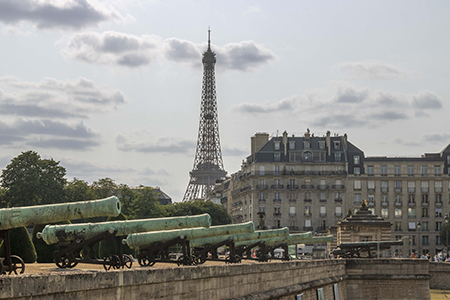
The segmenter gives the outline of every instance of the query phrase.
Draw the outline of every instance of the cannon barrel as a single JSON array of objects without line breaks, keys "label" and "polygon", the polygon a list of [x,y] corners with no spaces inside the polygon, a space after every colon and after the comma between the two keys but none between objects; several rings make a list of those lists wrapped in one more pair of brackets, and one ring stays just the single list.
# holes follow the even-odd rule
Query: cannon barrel
[{"label": "cannon barrel", "polygon": [[114,196],[103,199],[88,201],[75,202],[55,204],[8,208],[4,209],[0,209],[0,230],[3,230],[26,226],[41,224],[55,223],[63,221],[87,218],[96,217],[101,217],[116,216],[120,214],[121,210],[121,206],[118,198]]},{"label": "cannon barrel", "polygon": [[235,242],[243,241],[248,240],[254,240],[267,238],[272,237],[280,237],[284,236],[285,237],[289,235],[289,230],[287,227],[283,228],[270,230],[256,231],[252,233],[246,233],[227,235],[217,236],[205,238],[190,240],[190,247],[194,248],[195,247],[202,247],[207,245],[219,243],[223,241],[228,240]]},{"label": "cannon barrel", "polygon": [[175,230],[162,231],[142,233],[132,234],[128,235],[122,242],[128,245],[132,249],[150,245],[157,242],[166,242],[178,238],[185,238],[189,240],[218,236],[245,233],[254,233],[254,226],[253,222],[248,222],[246,223],[231,225],[215,226],[208,228],[194,228]]},{"label": "cannon barrel", "polygon": [[312,234],[311,232],[307,232],[305,233],[291,234],[287,236],[281,237],[273,237],[260,239],[256,241],[257,240],[246,240],[234,243],[236,247],[243,246],[245,246],[253,244],[256,242],[263,242],[268,245],[274,245],[284,243],[293,244],[297,244],[304,243],[304,241],[308,241],[312,239]]},{"label": "cannon barrel", "polygon": [[46,225],[42,232],[37,234],[37,238],[42,238],[47,244],[51,244],[59,242],[73,241],[79,239],[87,239],[107,231],[116,231],[116,236],[122,236],[134,233],[187,228],[200,227],[209,227],[211,224],[211,218],[209,214],[201,214],[203,215],[162,218],[134,220],[118,221],[96,223],[90,223],[63,225]]},{"label": "cannon barrel", "polygon": [[338,247],[338,248],[345,249],[359,247],[378,247],[379,244],[380,246],[381,247],[388,248],[392,246],[401,245],[403,245],[403,240],[400,240],[396,241],[380,241],[360,242],[355,242],[341,243]]}]

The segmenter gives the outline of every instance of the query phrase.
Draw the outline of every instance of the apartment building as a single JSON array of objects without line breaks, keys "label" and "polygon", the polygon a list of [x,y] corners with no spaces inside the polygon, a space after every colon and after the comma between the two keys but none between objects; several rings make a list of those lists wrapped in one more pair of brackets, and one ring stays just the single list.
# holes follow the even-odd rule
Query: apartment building
[{"label": "apartment building", "polygon": [[[332,134],[328,132],[321,136],[315,136],[308,131],[301,136],[289,135],[286,131],[280,136],[269,137],[268,133],[257,133],[251,139],[251,154],[243,162],[240,170],[232,175],[225,188],[219,184],[217,188],[222,203],[226,203],[234,223],[253,221],[259,229],[270,229],[288,226],[292,232],[313,231],[319,233],[325,233],[349,212],[353,212],[359,208],[363,199],[367,200],[370,210],[391,223],[392,240],[408,236],[411,241],[410,250],[435,253],[445,248],[440,239],[440,232],[445,216],[449,211],[449,198],[450,144],[440,153],[425,154],[420,157],[409,158],[391,157],[365,157],[364,152],[347,140],[347,135]],[[417,225],[419,221],[420,231]]]}]

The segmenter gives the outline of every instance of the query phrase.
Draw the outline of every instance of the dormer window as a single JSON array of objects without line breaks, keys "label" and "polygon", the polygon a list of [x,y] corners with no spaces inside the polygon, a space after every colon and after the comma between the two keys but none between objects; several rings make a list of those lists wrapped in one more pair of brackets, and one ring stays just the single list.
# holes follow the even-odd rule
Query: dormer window
[{"label": "dormer window", "polygon": [[325,148],[325,141],[319,141],[319,148],[320,150],[324,150]]},{"label": "dormer window", "polygon": [[289,144],[289,148],[290,150],[294,150],[296,145],[295,146],[295,141],[290,141]]},{"label": "dormer window", "polygon": [[274,149],[276,150],[280,150],[280,142],[279,141],[275,141],[274,144]]},{"label": "dormer window", "polygon": [[303,161],[313,161],[313,156],[311,152],[309,151],[307,151],[303,153],[302,158]]},{"label": "dormer window", "polygon": [[359,155],[355,155],[353,156],[354,164],[360,164],[360,156]]},{"label": "dormer window", "polygon": [[304,149],[309,149],[310,147],[310,142],[309,141],[305,141],[303,142],[304,146]]},{"label": "dormer window", "polygon": [[334,150],[340,150],[340,141],[335,141],[333,142],[334,148]]}]

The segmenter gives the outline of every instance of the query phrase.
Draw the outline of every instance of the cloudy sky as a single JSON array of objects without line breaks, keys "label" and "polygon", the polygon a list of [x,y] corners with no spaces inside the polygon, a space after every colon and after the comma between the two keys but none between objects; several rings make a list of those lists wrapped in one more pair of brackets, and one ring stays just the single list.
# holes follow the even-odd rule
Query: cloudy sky
[{"label": "cloudy sky", "polygon": [[43,0],[0,0],[0,169],[6,167],[12,158],[27,150],[37,151],[43,158],[53,158],[67,169],[68,179],[77,178],[90,182],[108,176],[120,184],[159,186],[176,201],[181,201],[189,180],[189,172],[193,166],[200,110],[202,76],[201,55],[207,44],[207,29],[211,27],[212,48],[217,54],[216,74],[221,142],[225,169],[230,173],[235,173],[250,150],[250,137],[257,132],[301,134],[308,128],[318,136],[328,131],[344,134],[367,155],[418,156],[426,152],[440,152],[450,141],[450,1],[245,1]]}]

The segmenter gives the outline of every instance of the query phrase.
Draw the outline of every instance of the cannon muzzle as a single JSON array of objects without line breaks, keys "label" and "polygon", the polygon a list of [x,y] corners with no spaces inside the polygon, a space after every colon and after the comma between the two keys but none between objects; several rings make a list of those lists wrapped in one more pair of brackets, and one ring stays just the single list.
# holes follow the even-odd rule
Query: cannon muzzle
[{"label": "cannon muzzle", "polygon": [[101,217],[118,216],[121,211],[121,205],[118,198],[115,195],[104,199],[88,201],[75,202],[55,204],[8,208],[4,209],[0,209],[0,230],[10,229],[20,227],[41,224],[55,223],[63,221],[87,218],[96,217]]}]

